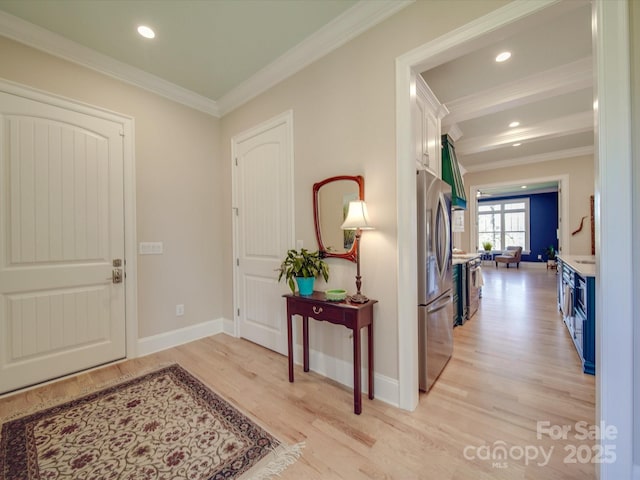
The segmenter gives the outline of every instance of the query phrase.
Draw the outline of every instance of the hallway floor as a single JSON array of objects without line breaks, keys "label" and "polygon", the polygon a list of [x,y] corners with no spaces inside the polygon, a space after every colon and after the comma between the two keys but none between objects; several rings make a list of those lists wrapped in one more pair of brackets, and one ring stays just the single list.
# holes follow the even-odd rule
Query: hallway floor
[{"label": "hallway floor", "polygon": [[[422,395],[417,414],[424,415],[424,421],[429,422],[435,409],[439,416],[447,418],[446,428],[457,441],[463,438],[469,443],[461,448],[464,458],[475,456],[473,461],[480,470],[493,478],[596,478],[593,464],[583,462],[595,457],[592,443],[582,435],[583,430],[593,425],[595,414],[595,377],[583,374],[579,357],[557,310],[556,289],[556,271],[542,268],[496,268],[492,265],[483,267],[484,287],[478,312],[465,324],[454,329],[454,354],[432,391]],[[553,439],[546,428],[552,428],[553,433],[564,428],[567,433]],[[502,453],[501,446],[508,448],[505,460],[494,459]],[[521,451],[526,451],[523,459],[517,459]],[[490,448],[476,448],[483,445]]]},{"label": "hallway floor", "polygon": [[[455,347],[453,357],[429,394],[422,394],[415,412],[407,412],[363,396],[363,414],[353,415],[352,390],[316,374],[302,374],[301,367],[296,366],[296,383],[287,382],[287,358],[244,340],[219,335],[93,371],[0,399],[0,415],[8,415],[44,402],[60,400],[126,375],[133,375],[162,363],[178,362],[286,443],[306,442],[302,457],[282,474],[281,479],[432,479],[436,480],[553,479],[595,479],[593,440],[577,438],[582,430],[594,422],[595,378],[582,373],[578,356],[556,309],[556,272],[538,268],[501,268],[483,267],[485,283],[479,311],[464,326],[454,328]],[[551,437],[565,429],[564,438]]]}]

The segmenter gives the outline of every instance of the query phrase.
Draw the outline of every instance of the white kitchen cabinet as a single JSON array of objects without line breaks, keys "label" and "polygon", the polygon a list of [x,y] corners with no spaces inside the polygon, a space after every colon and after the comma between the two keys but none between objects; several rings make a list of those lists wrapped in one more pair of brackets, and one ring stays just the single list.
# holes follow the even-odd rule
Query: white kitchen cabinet
[{"label": "white kitchen cabinet", "polygon": [[421,76],[416,74],[416,91],[415,100],[412,104],[415,153],[414,155],[417,169],[427,169],[438,177],[442,179],[441,170],[441,119],[449,113],[447,107],[440,103],[434,94]]}]

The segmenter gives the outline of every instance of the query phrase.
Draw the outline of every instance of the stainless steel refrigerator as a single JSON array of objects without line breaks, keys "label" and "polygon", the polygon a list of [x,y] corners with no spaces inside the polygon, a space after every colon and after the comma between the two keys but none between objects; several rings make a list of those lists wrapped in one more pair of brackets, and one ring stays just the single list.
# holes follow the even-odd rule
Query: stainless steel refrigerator
[{"label": "stainless steel refrigerator", "polygon": [[418,244],[418,307],[419,361],[419,390],[429,391],[451,357],[453,349],[453,303],[451,221],[451,186],[426,171],[417,171]]}]

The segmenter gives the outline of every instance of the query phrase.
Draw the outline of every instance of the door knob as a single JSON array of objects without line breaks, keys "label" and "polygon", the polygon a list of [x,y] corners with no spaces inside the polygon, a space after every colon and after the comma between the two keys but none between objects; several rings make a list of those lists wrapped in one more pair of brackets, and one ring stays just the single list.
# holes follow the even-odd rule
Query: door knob
[{"label": "door knob", "polygon": [[112,283],[117,284],[122,283],[123,279],[122,269],[120,268],[114,268],[112,271],[112,278],[111,276]]}]

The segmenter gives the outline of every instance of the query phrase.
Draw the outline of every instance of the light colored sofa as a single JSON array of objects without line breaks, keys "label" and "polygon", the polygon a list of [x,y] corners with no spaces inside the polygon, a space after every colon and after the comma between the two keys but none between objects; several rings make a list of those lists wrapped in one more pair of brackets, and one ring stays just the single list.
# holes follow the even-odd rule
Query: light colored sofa
[{"label": "light colored sofa", "polygon": [[522,251],[523,247],[519,246],[509,246],[502,254],[498,255],[494,258],[497,268],[499,263],[504,263],[508,269],[509,264],[515,263],[518,269],[521,259]]}]

